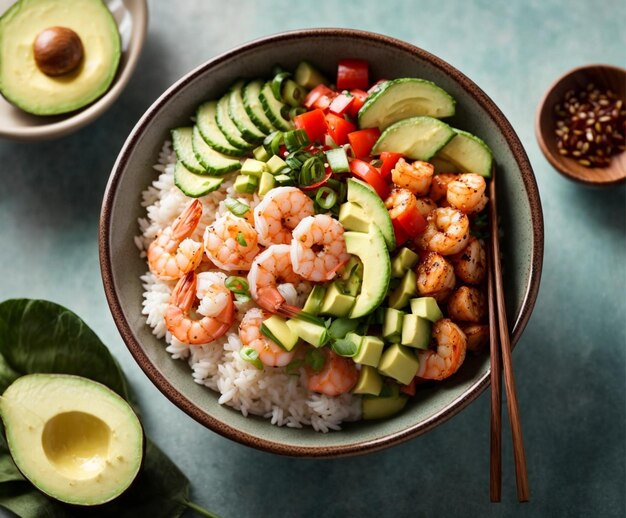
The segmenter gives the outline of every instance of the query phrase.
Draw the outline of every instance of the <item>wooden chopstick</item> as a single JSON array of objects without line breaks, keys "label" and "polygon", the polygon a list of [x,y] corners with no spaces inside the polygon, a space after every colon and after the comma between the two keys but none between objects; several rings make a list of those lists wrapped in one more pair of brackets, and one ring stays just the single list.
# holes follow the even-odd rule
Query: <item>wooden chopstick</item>
[{"label": "wooden chopstick", "polygon": [[[519,410],[512,364],[511,350],[504,298],[500,260],[500,253],[497,216],[496,187],[495,166],[492,171],[492,178],[489,183],[490,213],[490,231],[491,254],[490,269],[495,294],[498,326],[499,350],[501,355],[508,412],[512,436],[518,500],[523,503],[529,501],[529,490],[525,455]],[[495,327],[492,323],[490,327]]]},{"label": "wooden chopstick", "polygon": [[497,325],[494,299],[495,295],[493,286],[492,261],[489,252],[488,257],[488,308],[491,376],[491,401],[490,434],[490,502],[501,502],[501,367],[499,347],[499,342],[497,336]]}]

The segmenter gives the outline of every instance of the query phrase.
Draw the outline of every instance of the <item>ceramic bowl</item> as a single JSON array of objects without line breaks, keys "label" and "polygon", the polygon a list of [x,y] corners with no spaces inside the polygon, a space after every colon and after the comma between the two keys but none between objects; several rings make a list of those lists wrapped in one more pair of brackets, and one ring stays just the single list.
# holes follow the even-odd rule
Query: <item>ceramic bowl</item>
[{"label": "ceramic bowl", "polygon": [[[53,116],[40,116],[29,114],[14,106],[0,95],[0,137],[23,141],[34,141],[56,139],[71,133],[92,122],[105,112],[119,96],[128,82],[136,66],[145,38],[148,20],[147,0],[104,0],[116,20],[120,34],[122,53],[116,76],[106,93],[88,106],[70,113]],[[5,12],[16,0],[0,0],[0,13]]]},{"label": "ceramic bowl", "polygon": [[594,64],[575,68],[568,71],[555,80],[546,92],[537,109],[535,128],[536,137],[543,154],[555,169],[568,179],[581,183],[593,186],[607,186],[620,184],[626,182],[626,151],[614,155],[609,166],[600,168],[594,167],[585,167],[572,158],[559,155],[555,131],[556,127],[556,116],[554,110],[556,104],[562,102],[565,95],[569,90],[582,91],[591,83],[602,90],[608,89],[614,92],[626,105],[626,69],[610,65]]},{"label": "ceramic bowl", "polygon": [[387,420],[344,423],[342,431],[323,434],[312,430],[277,427],[260,418],[243,416],[232,409],[218,404],[217,394],[194,382],[187,363],[170,359],[162,341],[153,337],[142,313],[142,286],[139,278],[147,269],[132,239],[140,232],[135,222],[145,214],[140,204],[142,192],[156,176],[152,168],[171,128],[188,123],[198,104],[207,99],[219,97],[236,77],[266,77],[275,63],[293,69],[302,58],[316,63],[332,78],[339,59],[347,57],[368,59],[373,78],[413,76],[431,79],[449,92],[457,101],[457,113],[449,122],[480,136],[493,148],[499,172],[500,215],[504,232],[503,242],[506,300],[513,345],[517,342],[530,316],[538,292],[543,254],[543,222],[541,204],[533,171],[519,139],[507,119],[488,96],[466,76],[436,56],[406,43],[382,35],[346,29],[312,29],[282,33],[248,43],[214,58],[189,73],[169,88],[143,115],[128,138],[112,170],[102,205],[99,237],[102,277],[110,309],[123,339],[139,365],[158,388],[176,405],[206,427],[231,439],[263,450],[285,455],[322,457],[357,454],[381,449],[423,434],[451,417],[477,398],[489,383],[489,356],[468,356],[463,368],[448,380],[425,389],[399,414]]}]

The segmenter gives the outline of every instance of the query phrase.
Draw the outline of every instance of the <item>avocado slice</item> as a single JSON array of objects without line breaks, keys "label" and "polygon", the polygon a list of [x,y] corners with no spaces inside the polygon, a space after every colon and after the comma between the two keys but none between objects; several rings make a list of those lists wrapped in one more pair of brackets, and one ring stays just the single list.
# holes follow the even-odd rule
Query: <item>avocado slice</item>
[{"label": "avocado slice", "polygon": [[370,128],[377,127],[382,131],[393,123],[406,118],[424,115],[439,118],[452,116],[455,112],[455,100],[444,90],[431,81],[417,78],[401,78],[387,81],[373,94],[369,97],[359,111],[358,118],[360,128]]},{"label": "avocado slice", "polygon": [[344,233],[347,252],[359,257],[363,265],[363,278],[360,292],[357,296],[349,316],[353,318],[358,318],[368,314],[375,310],[385,298],[388,288],[391,275],[391,268],[390,259],[385,240],[377,225],[372,225],[368,233],[349,231]]},{"label": "avocado slice", "polygon": [[27,479],[46,495],[66,503],[88,506],[98,505],[111,501],[127,490],[141,469],[144,449],[143,429],[137,416],[129,404],[121,397],[102,384],[82,377],[62,374],[29,374],[19,378],[8,387],[0,401],[0,412],[5,427],[7,442],[15,464]]},{"label": "avocado slice", "polygon": [[454,129],[456,135],[442,148],[437,153],[436,157],[456,166],[455,171],[465,173],[475,173],[487,178],[491,178],[493,159],[493,155],[489,147],[485,142],[476,136],[462,130]]},{"label": "avocado slice", "polygon": [[[98,98],[108,90],[115,76],[120,61],[121,51],[120,38],[117,25],[111,13],[104,2],[100,0],[18,0],[0,17],[0,92],[10,102],[27,112],[38,115],[54,115],[70,112],[86,106]],[[61,27],[74,32],[82,45],[82,56],[78,66],[58,76],[51,76],[41,70],[37,64],[35,52],[30,51],[40,32],[55,27]],[[60,55],[64,49],[56,49]]]},{"label": "avocado slice", "polygon": [[437,154],[456,135],[455,130],[445,123],[436,118],[425,116],[418,116],[400,120],[383,131],[372,149],[371,155],[377,155],[385,151],[401,153],[409,159],[427,161]]},{"label": "avocado slice", "polygon": [[396,249],[395,235],[391,219],[382,199],[378,195],[367,183],[350,177],[347,181],[347,200],[359,206],[365,213],[370,223],[374,223],[380,230],[383,236],[389,250],[392,251]]}]

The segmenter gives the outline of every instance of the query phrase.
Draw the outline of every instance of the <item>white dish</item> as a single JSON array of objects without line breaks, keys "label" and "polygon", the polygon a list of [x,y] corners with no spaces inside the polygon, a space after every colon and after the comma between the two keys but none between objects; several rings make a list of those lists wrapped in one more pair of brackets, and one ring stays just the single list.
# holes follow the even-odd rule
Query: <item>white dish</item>
[{"label": "white dish", "polygon": [[[128,82],[136,65],[145,39],[148,17],[147,0],[105,0],[117,23],[121,38],[122,54],[116,76],[111,86],[103,96],[81,110],[66,114],[54,116],[38,116],[27,113],[14,106],[0,96],[0,137],[24,141],[33,141],[59,138],[79,129],[99,117],[118,97]],[[0,0],[0,13],[4,13],[16,0]]]}]

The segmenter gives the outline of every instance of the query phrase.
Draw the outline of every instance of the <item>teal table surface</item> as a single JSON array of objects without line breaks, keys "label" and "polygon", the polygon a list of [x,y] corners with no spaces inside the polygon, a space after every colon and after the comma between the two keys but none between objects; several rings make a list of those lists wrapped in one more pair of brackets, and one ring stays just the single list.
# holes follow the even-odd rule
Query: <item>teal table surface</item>
[{"label": "teal table surface", "polygon": [[[131,82],[110,110],[87,128],[59,140],[37,143],[0,142],[0,300],[17,297],[44,298],[63,304],[80,315],[112,350],[130,379],[143,411],[146,430],[191,479],[192,499],[223,517],[465,516],[625,516],[625,397],[626,305],[625,188],[593,189],[572,183],[555,172],[541,154],[534,135],[535,108],[553,79],[571,67],[597,62],[626,66],[626,3],[622,0],[589,1],[419,0],[316,2],[230,0],[226,2],[195,0],[172,2],[151,0],[147,42]],[[454,418],[423,436],[387,450],[363,456],[328,460],[312,460],[276,456],[237,444],[202,427],[168,401],[138,368],[119,336],[105,301],[98,260],[97,229],[102,194],[117,153],[144,110],[172,83],[194,67],[228,49],[261,36],[303,27],[350,27],[382,33],[405,40],[443,58],[469,76],[497,103],[518,133],[531,159],[541,194],[545,221],[545,253],[541,288],[533,315],[513,355],[526,450],[531,494],[530,504],[517,503],[510,434],[504,409],[503,499],[499,505],[489,503],[489,390]]]}]

